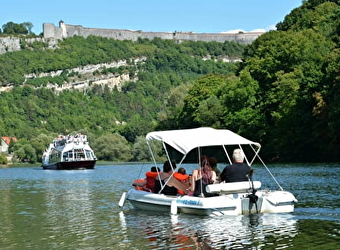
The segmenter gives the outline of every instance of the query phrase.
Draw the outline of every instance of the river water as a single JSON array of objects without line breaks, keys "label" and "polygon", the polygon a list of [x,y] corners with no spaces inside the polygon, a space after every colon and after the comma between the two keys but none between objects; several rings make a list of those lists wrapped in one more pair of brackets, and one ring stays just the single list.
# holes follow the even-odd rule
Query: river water
[{"label": "river water", "polygon": [[[0,250],[25,249],[84,249],[88,250],[101,249],[339,249],[340,237],[340,164],[272,165],[270,170],[284,189],[293,193],[298,200],[295,211],[288,214],[260,214],[233,216],[201,217],[189,215],[152,214],[134,210],[127,201],[122,209],[117,206],[122,193],[130,188],[133,180],[148,170],[151,165],[115,164],[106,165],[97,165],[94,170],[66,171],[43,170],[39,167],[22,167],[0,168]],[[270,187],[274,185],[265,169],[255,167],[254,179],[261,180],[263,186]]]}]

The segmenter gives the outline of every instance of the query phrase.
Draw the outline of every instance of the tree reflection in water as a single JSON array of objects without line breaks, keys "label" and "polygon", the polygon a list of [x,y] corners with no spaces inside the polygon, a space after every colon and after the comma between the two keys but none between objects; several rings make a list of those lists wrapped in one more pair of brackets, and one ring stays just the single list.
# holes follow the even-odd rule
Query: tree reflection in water
[{"label": "tree reflection in water", "polygon": [[272,245],[273,242],[280,242],[280,247],[290,247],[293,238],[297,235],[296,220],[291,214],[253,214],[237,216],[203,217],[179,214],[177,215],[161,214],[157,215],[143,212],[132,211],[122,215],[122,226],[128,227],[137,227],[144,231],[143,237],[149,240],[149,245],[154,249],[162,249],[166,248],[175,249],[192,249],[192,247],[199,249],[240,249],[248,248],[257,249],[267,245]]}]

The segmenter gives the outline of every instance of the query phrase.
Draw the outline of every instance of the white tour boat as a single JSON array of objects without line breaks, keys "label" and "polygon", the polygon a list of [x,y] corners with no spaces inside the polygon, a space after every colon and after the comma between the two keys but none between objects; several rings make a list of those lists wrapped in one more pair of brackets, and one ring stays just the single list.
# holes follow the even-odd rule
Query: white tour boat
[{"label": "white tour boat", "polygon": [[42,157],[42,165],[43,169],[67,170],[80,169],[93,169],[95,165],[97,159],[87,140],[87,136],[82,134],[78,134],[74,136],[69,135],[65,136],[61,135],[53,141],[45,151]]},{"label": "white tour boat", "polygon": [[121,208],[124,204],[125,200],[129,201],[135,209],[161,212],[182,213],[204,215],[234,215],[254,213],[288,213],[294,211],[294,206],[297,201],[293,194],[283,189],[272,174],[259,156],[260,144],[247,139],[228,130],[216,129],[204,127],[201,128],[151,132],[146,135],[146,140],[150,150],[154,165],[158,165],[155,160],[154,149],[154,142],[158,141],[162,143],[164,151],[169,161],[174,160],[178,168],[187,163],[191,162],[198,163],[198,159],[202,155],[212,156],[218,159],[219,163],[231,164],[231,157],[232,153],[235,148],[241,148],[246,155],[245,160],[250,167],[258,158],[278,186],[278,190],[261,189],[261,181],[252,181],[252,170],[248,176],[249,181],[241,182],[211,184],[206,187],[206,192],[214,194],[212,197],[198,197],[185,195],[181,196],[170,196],[159,193],[154,193],[133,188],[128,191],[123,193],[119,202]]}]

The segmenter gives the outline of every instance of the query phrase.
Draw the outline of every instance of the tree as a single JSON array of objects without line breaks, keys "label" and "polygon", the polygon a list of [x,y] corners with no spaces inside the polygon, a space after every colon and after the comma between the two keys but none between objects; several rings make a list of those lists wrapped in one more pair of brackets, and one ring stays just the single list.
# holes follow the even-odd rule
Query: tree
[{"label": "tree", "polygon": [[124,137],[118,134],[106,134],[96,139],[93,144],[92,147],[98,159],[108,161],[117,161],[126,162],[132,160],[131,147],[127,141]]},{"label": "tree", "polygon": [[12,149],[15,157],[20,161],[22,162],[26,162],[35,163],[37,160],[37,155],[35,150],[32,146],[28,141],[23,139],[18,142],[14,144]]},{"label": "tree", "polygon": [[32,23],[28,22],[23,23],[19,24],[12,22],[8,22],[2,26],[3,32],[5,34],[30,34],[31,32],[32,27],[33,27]]},{"label": "tree", "polygon": [[146,140],[144,136],[138,136],[133,146],[133,150],[132,152],[134,161],[151,161],[151,159],[149,149],[147,145]]},{"label": "tree", "polygon": [[199,120],[201,119],[196,119],[197,115],[197,109],[201,102],[207,99],[212,96],[217,94],[220,86],[228,77],[224,75],[212,75],[212,74],[203,77],[197,80],[188,92],[188,94],[185,98],[183,108],[179,118],[179,124],[181,124],[181,127],[184,128],[199,126],[200,125]]},{"label": "tree", "polygon": [[0,165],[6,165],[8,162],[6,156],[4,154],[0,154]]},{"label": "tree", "polygon": [[196,113],[195,121],[199,123],[202,126],[208,127],[209,126],[216,128],[222,128],[224,127],[223,120],[224,108],[220,100],[215,96],[212,96],[207,99],[202,101],[198,107]]}]

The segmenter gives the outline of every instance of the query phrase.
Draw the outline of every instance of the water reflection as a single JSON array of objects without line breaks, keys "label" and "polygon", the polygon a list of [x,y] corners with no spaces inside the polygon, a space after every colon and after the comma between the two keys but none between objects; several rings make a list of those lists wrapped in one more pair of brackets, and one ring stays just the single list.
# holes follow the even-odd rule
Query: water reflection
[{"label": "water reflection", "polygon": [[[273,241],[279,242],[280,247],[285,248],[291,246],[293,238],[297,235],[297,221],[292,214],[254,214],[239,216],[205,217],[199,217],[180,214],[178,215],[155,215],[143,212],[134,211],[132,212],[120,212],[121,229],[138,228],[141,230],[143,237],[149,241],[148,245],[153,249],[164,249],[164,247],[171,249],[190,249],[194,246],[198,249],[260,249],[269,244],[273,244]],[[134,235],[130,235],[130,241],[133,240]]]},{"label": "water reflection", "polygon": [[95,207],[93,203],[94,201],[94,191],[91,187],[90,178],[91,170],[75,171],[69,171],[62,173],[62,178],[56,178],[56,176],[61,174],[51,170],[46,170],[52,179],[46,178],[42,185],[45,192],[44,191],[46,209],[43,215],[47,224],[49,225],[49,236],[53,237],[63,235],[64,232],[68,232],[68,236],[64,238],[66,239],[69,237],[75,240],[79,238],[83,240],[91,237],[96,232],[92,225],[95,223],[94,212]]}]

